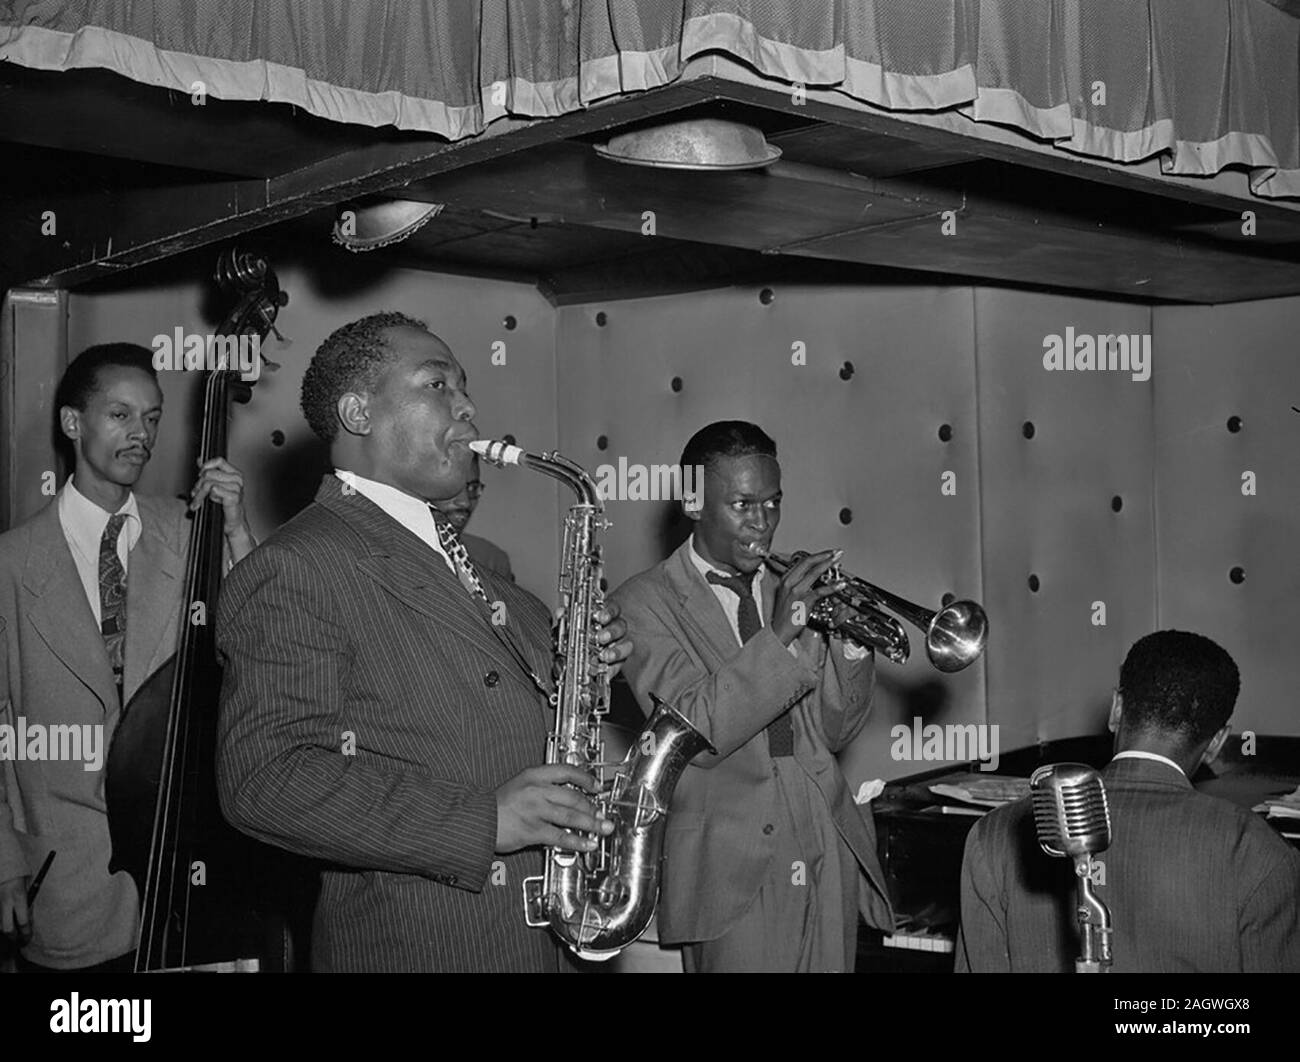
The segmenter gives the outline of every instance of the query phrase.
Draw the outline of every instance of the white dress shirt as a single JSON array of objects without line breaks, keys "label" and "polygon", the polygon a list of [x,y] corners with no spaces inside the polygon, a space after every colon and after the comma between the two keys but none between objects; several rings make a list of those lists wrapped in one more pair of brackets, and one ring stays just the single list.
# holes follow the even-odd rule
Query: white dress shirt
[{"label": "white dress shirt", "polygon": [[1115,754],[1112,758],[1113,761],[1124,759],[1145,759],[1166,764],[1186,777],[1185,772],[1176,762],[1164,756],[1140,750],[1126,750]]},{"label": "white dress shirt", "polygon": [[336,469],[334,474],[342,482],[371,501],[436,552],[445,562],[453,575],[457,575],[456,567],[444,549],[439,538],[435,521],[427,503],[393,486],[361,477],[349,471]]},{"label": "white dress shirt", "polygon": [[[58,495],[58,517],[97,627],[102,624],[99,579],[99,559],[100,545],[111,514],[87,498],[74,487],[74,476],[69,479]],[[140,537],[142,526],[135,495],[131,491],[126,502],[118,511],[127,515],[117,541],[117,551],[125,573],[129,573],[129,555]]]},{"label": "white dress shirt", "polygon": [[[727,586],[709,583],[710,588],[721,605],[739,645],[744,645],[739,629],[739,617],[740,597]],[[775,593],[775,576],[770,577],[766,567],[760,566],[754,573],[751,589],[758,608],[760,624],[765,625],[764,593]],[[702,557],[692,535],[690,557],[693,564],[707,582],[707,573],[711,571],[728,578],[730,574],[715,567]],[[848,639],[843,639],[843,646],[846,659],[854,661],[863,659],[869,653],[867,649]],[[793,642],[788,647],[792,655],[798,655],[797,643]]]}]

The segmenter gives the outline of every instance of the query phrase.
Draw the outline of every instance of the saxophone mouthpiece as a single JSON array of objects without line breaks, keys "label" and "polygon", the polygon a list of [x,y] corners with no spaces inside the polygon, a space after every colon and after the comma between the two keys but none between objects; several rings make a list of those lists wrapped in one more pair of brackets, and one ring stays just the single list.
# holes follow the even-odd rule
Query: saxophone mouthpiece
[{"label": "saxophone mouthpiece", "polygon": [[468,442],[469,448],[475,453],[496,466],[519,465],[525,452],[519,447],[500,440],[479,439]]}]

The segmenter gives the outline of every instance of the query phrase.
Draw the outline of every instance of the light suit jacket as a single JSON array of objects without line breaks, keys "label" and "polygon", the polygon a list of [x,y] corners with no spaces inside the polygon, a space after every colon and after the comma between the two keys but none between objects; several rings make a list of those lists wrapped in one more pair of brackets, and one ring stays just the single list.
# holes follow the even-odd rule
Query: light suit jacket
[{"label": "light suit jacket", "polygon": [[612,596],[622,610],[635,650],[623,670],[644,712],[651,710],[650,692],[675,705],[713,743],[717,754],[700,754],[678,782],[667,829],[658,924],[661,941],[671,944],[719,938],[744,913],[766,876],[774,852],[770,824],[775,821],[777,786],[764,727],[791,705],[796,761],[824,796],[837,830],[864,870],[868,883],[859,903],[870,925],[892,929],[893,917],[877,855],[874,822],[855,803],[834,756],[861,731],[870,710],[875,661],[847,662],[840,642],[827,652],[813,633],[801,635],[798,659],[770,631],[772,599],[765,600],[768,624],[741,648],[713,591],[689,559],[690,539],[664,562],[624,583]]},{"label": "light suit jacket", "polygon": [[[134,884],[126,872],[107,873],[111,849],[104,793],[104,770],[86,771],[82,762],[7,760],[0,762],[0,880],[36,873],[49,850],[57,853],[32,909],[33,938],[23,953],[30,961],[57,967],[91,965],[120,955],[134,948],[139,905]],[[0,536],[0,722],[17,727],[22,716],[28,725],[99,726],[104,760],[120,714],[110,662],[59,521],[57,503],[50,504],[25,523]],[[183,501],[137,495],[142,531],[129,559],[124,685],[126,701],[173,654],[179,625],[189,524]]]}]

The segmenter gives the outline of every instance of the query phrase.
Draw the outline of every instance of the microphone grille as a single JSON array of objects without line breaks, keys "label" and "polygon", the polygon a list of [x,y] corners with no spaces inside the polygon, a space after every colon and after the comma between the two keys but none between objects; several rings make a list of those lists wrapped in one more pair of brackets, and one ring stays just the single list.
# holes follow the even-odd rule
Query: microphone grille
[{"label": "microphone grille", "polygon": [[1105,850],[1110,845],[1111,827],[1107,798],[1101,778],[1096,769],[1080,764],[1056,764],[1040,768],[1031,776],[1030,783],[1036,830],[1040,845],[1047,854],[1055,856],[1076,856]]}]

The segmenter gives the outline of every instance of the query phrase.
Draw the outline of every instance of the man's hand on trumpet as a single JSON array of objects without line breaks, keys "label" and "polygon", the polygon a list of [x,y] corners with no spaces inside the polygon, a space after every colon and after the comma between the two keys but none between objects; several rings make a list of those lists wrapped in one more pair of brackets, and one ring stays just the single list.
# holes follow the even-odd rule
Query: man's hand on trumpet
[{"label": "man's hand on trumpet", "polygon": [[815,585],[843,555],[843,550],[825,550],[804,556],[784,573],[776,589],[772,625],[773,632],[784,645],[789,646],[805,627],[815,607],[821,601],[844,587],[843,581],[829,581],[820,586]]}]

